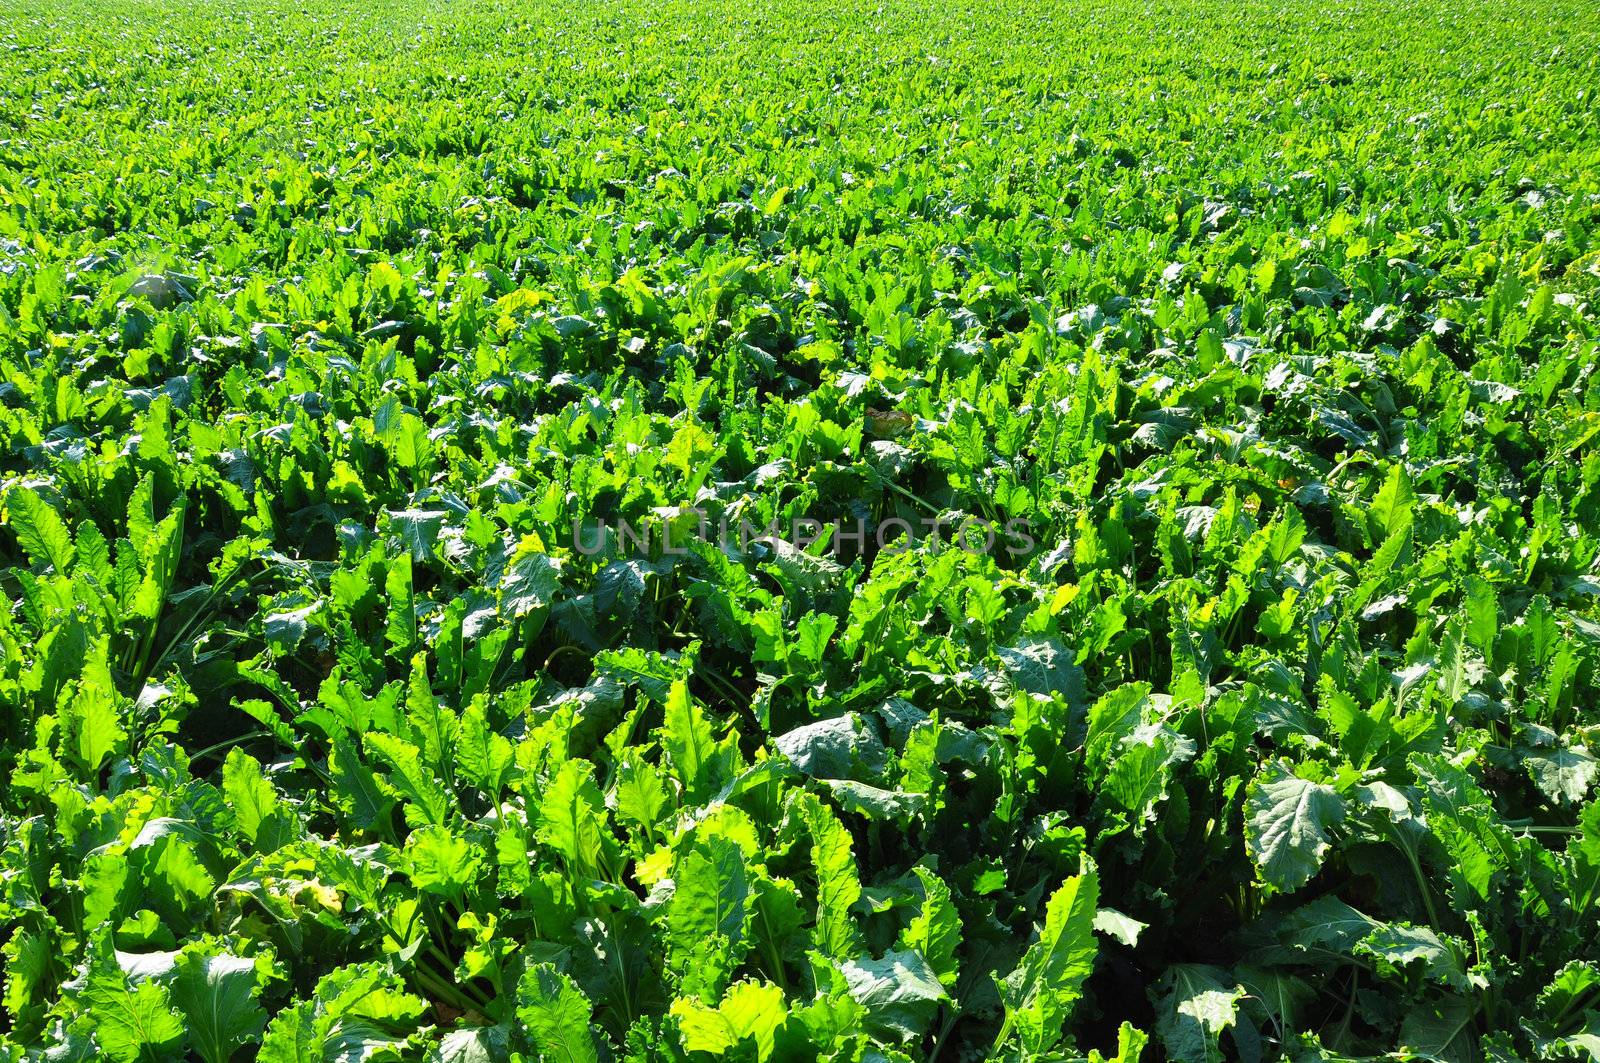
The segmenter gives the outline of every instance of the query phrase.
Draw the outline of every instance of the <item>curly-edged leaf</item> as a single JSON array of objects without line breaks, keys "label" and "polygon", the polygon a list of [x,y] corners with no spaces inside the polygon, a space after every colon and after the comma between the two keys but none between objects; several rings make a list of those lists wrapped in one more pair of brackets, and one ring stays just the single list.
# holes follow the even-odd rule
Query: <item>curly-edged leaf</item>
[{"label": "curly-edged leaf", "polygon": [[558,560],[544,553],[532,550],[520,549],[502,573],[498,586],[501,608],[506,615],[518,619],[547,606],[553,601],[561,585],[561,565]]},{"label": "curly-edged leaf", "polygon": [[802,793],[796,803],[812,843],[812,860],[816,878],[816,921],[814,934],[816,947],[826,956],[837,958],[849,957],[854,951],[860,933],[849,910],[861,896],[861,886],[849,834],[832,811],[812,795]]},{"label": "curly-edged leaf", "polygon": [[311,998],[281,1010],[267,1028],[257,1059],[259,1063],[340,1063],[371,1058],[381,1052],[394,1052],[403,1044],[426,1006],[422,1000],[403,991],[399,977],[375,962],[341,967],[321,978]]},{"label": "curly-edged leaf", "polygon": [[81,675],[71,694],[58,708],[70,740],[67,747],[86,771],[96,774],[109,756],[126,751],[128,733],[122,722],[125,716],[123,698],[117,688],[110,669],[108,640],[102,636],[92,642],[81,666]]},{"label": "curly-edged leaf", "polygon": [[360,758],[350,740],[342,735],[334,739],[327,759],[334,800],[353,826],[361,830],[380,829],[387,824],[395,801],[380,785],[374,773]]},{"label": "curly-edged leaf", "polygon": [[711,1008],[693,999],[679,998],[673,1001],[669,1012],[676,1018],[684,1049],[690,1052],[704,1052],[717,1057],[733,1055],[742,1043],[748,1043],[756,1063],[764,1063],[773,1055],[776,1035],[787,1019],[785,995],[780,988],[767,982],[742,981],[730,987],[719,1006]]},{"label": "curly-edged leaf", "polygon": [[1090,1063],[1139,1063],[1149,1043],[1148,1035],[1127,1022],[1123,1022],[1118,1031],[1117,1054],[1113,1057],[1105,1057],[1097,1051],[1091,1051],[1088,1059]]},{"label": "curly-edged leaf", "polygon": [[1159,987],[1157,1033],[1170,1059],[1178,1063],[1220,1063],[1224,1058],[1220,1045],[1221,1034],[1237,1022],[1239,1004],[1246,994],[1244,989],[1231,983],[1225,971],[1209,965],[1177,964],[1170,967]]},{"label": "curly-edged leaf", "polygon": [[1329,845],[1328,829],[1342,821],[1345,812],[1342,800],[1334,788],[1294,776],[1288,765],[1281,761],[1271,765],[1255,783],[1247,801],[1246,842],[1264,881],[1286,891],[1301,887],[1318,871]]},{"label": "curly-edged leaf", "polygon": [[1553,1028],[1558,1028],[1571,1017],[1581,1014],[1589,1001],[1600,1003],[1600,966],[1592,962],[1572,960],[1563,967],[1538,998],[1538,1010],[1540,1017]]},{"label": "curly-edged leaf", "polygon": [[215,839],[192,822],[168,817],[159,817],[146,822],[128,847],[142,873],[151,895],[160,897],[163,902],[186,908],[194,907],[210,896],[217,883],[206,863],[215,861]]},{"label": "curly-edged leaf", "polygon": [[899,948],[918,950],[946,989],[954,989],[959,973],[958,948],[961,942],[962,927],[960,917],[953,903],[950,889],[943,881],[926,868],[919,865],[913,868],[923,887],[923,899],[919,912],[899,934]]},{"label": "curly-edged leaf", "polygon": [[1147,682],[1125,684],[1101,697],[1089,708],[1084,752],[1085,762],[1096,776],[1104,772],[1109,761],[1112,748],[1141,724],[1144,707],[1148,703],[1151,687]]},{"label": "curly-edged leaf", "polygon": [[259,988],[256,961],[226,953],[206,955],[186,950],[178,955],[175,977],[171,985],[172,1001],[183,1015],[188,1031],[191,1048],[208,1063],[227,1063],[235,1049],[258,1038],[266,1023],[267,1015],[257,999]]},{"label": "curly-edged leaf", "polygon": [[1576,1031],[1548,1039],[1535,1039],[1537,1058],[1555,1063],[1568,1063],[1573,1060],[1583,1060],[1589,1063],[1600,1061],[1600,1012],[1591,1011],[1583,1026]]},{"label": "curly-edged leaf", "polygon": [[1154,816],[1155,807],[1165,793],[1171,768],[1188,760],[1194,755],[1196,743],[1165,726],[1152,724],[1138,729],[1121,743],[1117,757],[1105,779],[1102,792],[1112,805],[1126,811],[1139,830]]},{"label": "curly-edged leaf", "polygon": [[1431,820],[1441,815],[1453,818],[1459,818],[1475,810],[1492,815],[1493,802],[1468,771],[1441,755],[1419,755],[1410,758],[1410,764],[1424,792],[1424,803]]},{"label": "curly-edged leaf", "polygon": [[472,843],[443,827],[429,824],[412,831],[406,840],[404,852],[407,872],[414,886],[421,892],[458,899],[471,887],[482,864],[482,855]]},{"label": "curly-edged leaf", "polygon": [[994,1046],[997,1052],[1005,1043],[1014,1030],[1029,1054],[1045,1053],[1060,1040],[1063,1024],[1081,995],[1082,983],[1092,972],[1099,945],[1093,935],[1099,888],[1098,875],[1092,869],[1066,880],[1050,897],[1039,939],[1030,946],[1017,969],[998,984],[1006,1018]]},{"label": "curly-edged leaf", "polygon": [[[280,716],[278,710],[269,702],[259,699],[239,699],[234,702],[234,707],[260,724],[271,733],[273,737],[286,747],[293,748],[298,744],[299,738],[294,728]],[[249,669],[241,667],[241,676],[248,676]]]},{"label": "curly-edged leaf", "polygon": [[524,1024],[540,1058],[555,1063],[598,1063],[598,1055],[589,1026],[591,1008],[588,1000],[572,980],[549,964],[541,963],[530,967],[523,975],[517,990],[517,1018]]},{"label": "curly-edged leaf", "polygon": [[548,782],[539,800],[537,829],[539,840],[561,856],[570,870],[587,875],[595,870],[595,863],[604,843],[603,796],[592,779],[592,765],[582,759],[565,762]]},{"label": "curly-edged leaf", "polygon": [[65,574],[73,561],[75,549],[70,533],[57,511],[29,488],[17,487],[6,498],[7,521],[22,547],[36,564],[48,565],[58,573]]},{"label": "curly-edged leaf", "polygon": [[1468,695],[1484,678],[1487,668],[1481,656],[1472,646],[1467,636],[1465,623],[1455,622],[1448,625],[1441,641],[1436,683],[1447,704],[1452,706]]},{"label": "curly-edged leaf", "polygon": [[259,762],[238,747],[230,750],[223,766],[223,791],[241,833],[257,851],[268,854],[294,837],[297,822],[270,781],[264,777]]},{"label": "curly-edged leaf", "polygon": [[455,761],[460,777],[476,786],[491,797],[497,797],[511,774],[514,758],[514,748],[509,739],[490,728],[482,703],[473,703],[462,715],[454,747]]},{"label": "curly-edged leaf", "polygon": [[428,1058],[428,1063],[502,1063],[511,1058],[511,1045],[512,1033],[510,1025],[467,1027],[454,1030],[444,1036]]},{"label": "curly-edged leaf", "polygon": [[1383,484],[1373,497],[1367,513],[1374,533],[1374,541],[1379,541],[1393,534],[1405,523],[1409,522],[1416,502],[1416,497],[1403,464],[1397,461],[1391,467]]},{"label": "curly-edged leaf", "polygon": [[608,678],[623,686],[635,686],[652,701],[664,704],[668,698],[674,681],[684,678],[693,658],[689,655],[667,655],[634,648],[601,651],[594,657],[596,676]]},{"label": "curly-edged leaf", "polygon": [[410,674],[405,688],[404,709],[405,730],[400,731],[419,744],[424,763],[442,777],[449,778],[454,766],[448,752],[453,748],[458,721],[454,714],[440,704],[432,689],[426,655],[419,653],[412,656]]},{"label": "curly-edged leaf", "polygon": [[693,702],[685,679],[679,678],[672,683],[666,698],[662,731],[662,745],[689,804],[698,804],[709,796],[711,767],[716,748],[711,726],[703,711]]},{"label": "curly-edged leaf", "polygon": [[134,980],[120,966],[108,938],[102,938],[93,948],[86,982],[79,1004],[93,1021],[95,1040],[106,1057],[121,1063],[132,1063],[137,1060],[174,1058],[179,1055],[185,1031],[183,1023],[171,1007],[171,997],[167,987],[150,978]]},{"label": "curly-edged leaf", "polygon": [[1442,937],[1429,928],[1400,923],[1381,925],[1355,946],[1355,954],[1368,956],[1395,967],[1403,967],[1420,962],[1429,977],[1449,987],[1462,990],[1483,984],[1482,976],[1469,973],[1468,961],[1461,943],[1453,938]]},{"label": "curly-edged leaf", "polygon": [[423,761],[421,750],[411,743],[394,735],[382,732],[369,732],[362,738],[366,747],[378,755],[391,769],[387,778],[390,785],[406,799],[404,810],[407,822],[416,825],[429,824],[442,825],[449,820],[452,803],[437,778]]},{"label": "curly-edged leaf", "polygon": [[1547,748],[1532,749],[1523,753],[1522,761],[1539,790],[1555,804],[1578,804],[1585,800],[1600,771],[1600,762],[1582,745],[1570,746],[1563,743]]},{"label": "curly-edged leaf", "polygon": [[1354,592],[1345,599],[1344,604],[1349,615],[1359,614],[1378,592],[1384,588],[1411,543],[1411,521],[1409,516],[1400,521],[1396,528],[1374,552],[1371,558],[1361,569],[1360,580]]},{"label": "curly-edged leaf", "polygon": [[408,552],[389,560],[384,585],[387,608],[385,631],[385,640],[408,658],[417,644],[417,609],[411,557]]},{"label": "curly-edged leaf", "polygon": [[687,994],[713,1000],[722,990],[724,981],[747,951],[747,932],[751,911],[751,890],[740,846],[726,838],[712,836],[680,858],[674,874],[675,888],[668,915],[668,928],[675,966],[680,970]]},{"label": "curly-edged leaf", "polygon": [[887,753],[875,730],[857,713],[852,713],[803,725],[774,739],[773,745],[804,774],[820,779],[873,781],[880,777],[886,765]]},{"label": "curly-edged leaf", "polygon": [[56,943],[50,936],[21,928],[0,949],[0,961],[5,965],[5,987],[0,1002],[12,1015],[20,1014],[49,986],[57,948]]},{"label": "curly-edged leaf", "polygon": [[646,828],[647,834],[655,829],[671,806],[671,798],[661,772],[641,756],[637,750],[625,750],[617,768],[614,794],[617,812],[620,819],[630,821]]},{"label": "curly-edged leaf", "polygon": [[768,537],[757,541],[770,551],[769,563],[776,571],[786,588],[796,592],[792,597],[819,596],[837,585],[844,571],[843,567],[831,558],[810,554],[784,539]]},{"label": "curly-edged leaf", "polygon": [[867,958],[843,961],[839,966],[849,986],[850,995],[865,1009],[868,1028],[880,1037],[907,1043],[925,1035],[941,1003],[949,1000],[948,993],[921,953],[915,950],[891,950],[878,960]]}]

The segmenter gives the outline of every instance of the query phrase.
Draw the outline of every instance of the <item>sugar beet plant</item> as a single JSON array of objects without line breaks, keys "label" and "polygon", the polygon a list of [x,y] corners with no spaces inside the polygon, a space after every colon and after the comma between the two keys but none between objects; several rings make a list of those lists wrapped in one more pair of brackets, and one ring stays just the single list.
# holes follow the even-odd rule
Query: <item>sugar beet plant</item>
[{"label": "sugar beet plant", "polygon": [[1600,1058],[1600,312],[1600,38],[1589,2],[1536,0],[1513,13],[1439,0],[1306,6],[1269,0],[599,3],[196,3],[0,3],[0,960],[0,1059],[11,1061],[849,1061],[1580,1060]]}]

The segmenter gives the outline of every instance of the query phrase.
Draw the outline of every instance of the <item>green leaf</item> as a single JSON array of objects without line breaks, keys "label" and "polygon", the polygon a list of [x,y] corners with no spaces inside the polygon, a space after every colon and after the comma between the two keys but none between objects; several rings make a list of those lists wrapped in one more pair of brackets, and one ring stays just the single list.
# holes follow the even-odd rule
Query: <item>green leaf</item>
[{"label": "green leaf", "polygon": [[1377,592],[1384,587],[1411,543],[1411,522],[1408,518],[1401,521],[1397,528],[1388,536],[1374,552],[1370,560],[1362,567],[1358,586],[1343,602],[1347,615],[1359,615]]},{"label": "green leaf", "polygon": [[1382,925],[1357,944],[1354,951],[1358,954],[1369,956],[1396,967],[1401,967],[1420,962],[1430,978],[1452,988],[1462,990],[1482,984],[1481,976],[1469,975],[1467,958],[1462,945],[1453,939],[1443,938],[1430,929],[1402,923]]},{"label": "green leaf", "polygon": [[1247,802],[1246,835],[1247,847],[1265,882],[1289,892],[1305,884],[1320,867],[1329,845],[1328,829],[1344,819],[1344,803],[1333,788],[1295,776],[1287,762],[1279,761],[1269,766],[1255,782]]},{"label": "green leaf", "polygon": [[751,892],[741,848],[725,838],[712,836],[680,858],[674,874],[675,886],[668,917],[669,936],[675,964],[683,975],[685,992],[703,999],[714,999],[720,994],[726,979],[748,950],[747,933],[751,912]]},{"label": "green leaf", "polygon": [[838,779],[822,779],[820,784],[845,812],[864,816],[869,819],[906,824],[923,810],[926,799],[925,795],[896,790],[889,790],[850,780]]},{"label": "green leaf", "polygon": [[764,1063],[772,1057],[777,1033],[787,1020],[784,992],[778,987],[766,982],[743,981],[730,987],[717,1008],[709,1008],[695,999],[677,998],[671,1003],[670,1012],[677,1020],[679,1033],[685,1050],[718,1056],[737,1055],[736,1051],[743,1043],[751,1046],[756,1063]]},{"label": "green leaf", "polygon": [[128,538],[139,560],[144,561],[149,557],[156,526],[154,499],[155,482],[150,476],[140,478],[134,489],[128,505]]},{"label": "green leaf", "polygon": [[830,614],[818,614],[814,613],[800,619],[796,626],[796,637],[790,649],[802,660],[814,665],[821,662],[826,653],[828,644],[837,627],[837,618]]},{"label": "green leaf", "polygon": [[433,772],[423,761],[421,750],[410,742],[389,733],[374,731],[363,736],[365,746],[380,757],[392,769],[387,778],[390,785],[407,800],[404,809],[408,822],[419,825],[427,823],[441,825],[448,821],[453,804]]},{"label": "green leaf", "polygon": [[387,827],[395,800],[381,788],[372,770],[362,761],[348,738],[342,735],[333,740],[328,762],[335,799],[353,826],[361,830],[383,830]]},{"label": "green leaf", "polygon": [[541,1059],[556,1063],[598,1063],[598,1054],[589,1027],[590,1003],[573,980],[547,963],[531,966],[523,975],[517,990],[517,1017],[525,1025]]},{"label": "green leaf", "polygon": [[190,1047],[208,1063],[227,1063],[235,1049],[256,1039],[266,1025],[267,1015],[257,999],[259,989],[256,960],[224,953],[208,955],[185,949],[179,956],[171,990],[172,1001],[183,1015],[188,1030]]},{"label": "green leaf", "polygon": [[1417,499],[1402,463],[1396,461],[1390,468],[1384,483],[1373,497],[1368,511],[1376,542],[1389,537],[1410,520]]},{"label": "green leaf", "polygon": [[1131,734],[1141,724],[1143,711],[1148,701],[1151,690],[1149,683],[1138,682],[1125,684],[1099,698],[1089,710],[1085,743],[1085,761],[1097,776],[1104,771],[1110,760],[1110,752],[1119,741]]},{"label": "green leaf", "polygon": [[1117,1054],[1109,1059],[1103,1056],[1097,1051],[1090,1051],[1089,1063],[1139,1063],[1149,1042],[1148,1035],[1126,1022],[1122,1022],[1118,1032]]},{"label": "green leaf", "polygon": [[462,715],[454,749],[457,768],[462,778],[476,786],[492,798],[497,798],[511,773],[514,759],[514,748],[509,739],[493,730],[489,725],[482,704],[474,702]]},{"label": "green leaf", "polygon": [[582,759],[565,762],[544,788],[538,804],[538,838],[563,858],[568,868],[579,874],[590,875],[596,870],[596,860],[602,852],[604,822],[602,810],[604,799],[592,777],[592,765]]},{"label": "green leaf", "polygon": [[840,968],[849,986],[850,994],[866,1011],[868,1025],[877,1035],[906,1043],[919,1039],[927,1033],[940,1004],[950,999],[944,987],[921,953],[915,950],[890,950],[880,959],[858,959],[841,962]]},{"label": "green leaf", "polygon": [[856,779],[865,781],[877,778],[884,770],[887,754],[879,737],[863,716],[853,712],[839,717],[817,721],[792,730],[774,739],[772,744],[803,773],[817,778],[836,780]]},{"label": "green leaf", "polygon": [[1600,1062],[1600,1012],[1591,1012],[1582,1029],[1547,1040],[1535,1039],[1539,1059],[1557,1061],[1586,1060],[1590,1063]]},{"label": "green leaf", "polygon": [[1162,979],[1158,1007],[1157,1032],[1169,1058],[1177,1063],[1220,1063],[1225,1058],[1220,1048],[1221,1034],[1237,1022],[1239,1003],[1247,995],[1244,989],[1231,983],[1223,970],[1209,965],[1174,964]]},{"label": "green leaf", "polygon": [[814,934],[817,948],[826,956],[843,959],[854,953],[859,932],[850,911],[862,893],[849,834],[831,810],[811,794],[801,794],[796,804],[812,841],[812,859],[816,880],[816,922]]},{"label": "green leaf", "polygon": [[1293,911],[1283,918],[1278,933],[1283,943],[1294,948],[1315,952],[1325,950],[1344,955],[1350,954],[1358,942],[1383,925],[1332,895],[1325,895]]},{"label": "green leaf", "polygon": [[31,488],[19,487],[12,490],[6,499],[7,521],[24,549],[35,563],[51,566],[58,574],[67,574],[75,555],[75,548],[66,526],[55,509],[45,502]]},{"label": "green leaf", "polygon": [[262,852],[271,852],[289,840],[293,835],[296,822],[292,814],[283,804],[275,788],[263,775],[259,762],[239,748],[231,749],[223,765],[223,791],[241,832],[254,848]]},{"label": "green leaf", "polygon": [[1592,962],[1573,960],[1565,965],[1538,997],[1538,1009],[1542,1018],[1552,1024],[1557,1024],[1579,1012],[1585,1003],[1600,994],[1600,967]]},{"label": "green leaf", "polygon": [[405,658],[409,658],[417,644],[417,610],[411,558],[409,552],[389,561],[385,578],[385,594],[387,601],[385,641]]},{"label": "green leaf", "polygon": [[1466,637],[1464,622],[1452,622],[1447,626],[1440,648],[1438,686],[1448,706],[1453,706],[1469,694],[1476,685],[1482,681],[1486,673],[1485,663]]},{"label": "green leaf", "polygon": [[1451,997],[1440,1000],[1418,1003],[1408,1008],[1401,1029],[1400,1044],[1406,1049],[1440,1063],[1477,1063],[1482,1058],[1473,1024],[1477,1011],[1472,1002],[1464,998]]},{"label": "green leaf", "polygon": [[900,933],[898,941],[900,949],[914,949],[920,953],[946,989],[953,990],[957,982],[959,971],[958,949],[961,943],[962,929],[960,917],[953,903],[950,889],[943,881],[921,865],[912,868],[922,885],[924,894],[919,912]]},{"label": "green leaf", "polygon": [[1094,921],[1095,930],[1108,936],[1131,948],[1136,946],[1139,937],[1149,924],[1138,921],[1115,909],[1101,906],[1096,913]]},{"label": "green leaf", "polygon": [[981,678],[1000,695],[1005,696],[1014,690],[1041,697],[1060,693],[1081,713],[1087,701],[1086,681],[1082,670],[1075,661],[1073,652],[1056,639],[1034,639],[1011,647],[999,648],[995,652],[1002,665],[999,673],[986,673]]},{"label": "green leaf", "polygon": [[1563,743],[1546,748],[1528,750],[1523,753],[1522,761],[1540,792],[1556,804],[1578,804],[1585,800],[1600,771],[1600,763],[1583,745],[1571,746]]},{"label": "green leaf", "polygon": [[1566,852],[1568,891],[1575,910],[1581,913],[1600,903],[1600,800],[1594,800],[1585,806],[1580,816],[1580,831],[1569,839]]},{"label": "green leaf", "polygon": [[1050,897],[1039,939],[1031,945],[1018,967],[998,984],[1006,1018],[994,1045],[996,1053],[1006,1042],[1011,1032],[1016,1031],[1025,1050],[1031,1054],[1045,1053],[1061,1039],[1063,1025],[1080,996],[1083,982],[1092,972],[1098,948],[1093,932],[1098,899],[1098,875],[1092,870],[1066,880]]},{"label": "green leaf", "polygon": [[1121,808],[1141,830],[1145,822],[1154,818],[1155,807],[1164,795],[1172,766],[1182,763],[1193,757],[1196,747],[1194,742],[1163,725],[1152,724],[1138,729],[1121,743],[1118,755],[1104,781],[1102,792],[1113,806]]},{"label": "green leaf", "polygon": [[482,864],[481,852],[466,839],[458,836],[446,828],[435,825],[425,825],[411,832],[406,840],[404,852],[407,872],[414,886],[422,892],[450,898],[459,898],[471,887]]},{"label": "green leaf", "polygon": [[97,774],[107,759],[120,751],[125,751],[128,734],[123,725],[123,699],[112,676],[108,659],[109,643],[104,636],[93,641],[83,663],[80,677],[62,713],[69,731],[70,749],[84,769],[91,775]]},{"label": "green leaf", "polygon": [[614,792],[618,816],[623,820],[629,820],[647,829],[647,834],[656,827],[671,806],[671,797],[667,790],[662,774],[634,750],[628,750],[618,766],[616,787]]},{"label": "green leaf", "polygon": [[550,605],[561,585],[561,566],[558,560],[544,553],[531,550],[519,550],[507,568],[498,585],[501,609],[506,615],[518,619]]},{"label": "green leaf", "polygon": [[258,1063],[343,1063],[347,1060],[365,1060],[384,1052],[395,1052],[403,1044],[426,1006],[422,1000],[403,991],[399,977],[375,962],[339,967],[320,979],[311,998],[283,1009],[273,1018],[266,1031],[257,1059]]},{"label": "green leaf", "polygon": [[395,534],[409,553],[413,562],[420,564],[432,557],[441,530],[449,514],[442,510],[427,510],[410,509],[388,512],[388,527],[391,533]]},{"label": "green leaf", "polygon": [[690,696],[686,680],[679,678],[672,683],[665,703],[662,736],[663,748],[683,789],[685,800],[692,804],[698,804],[709,796],[711,761],[714,755],[715,742],[709,721]]},{"label": "green leaf", "polygon": [[121,1063],[169,1058],[179,1055],[185,1032],[183,1023],[171,1007],[171,993],[154,979],[131,980],[119,965],[108,938],[102,938],[92,947],[87,980],[79,1002],[93,1022],[95,1041],[106,1056]]},{"label": "green leaf", "polygon": [[442,1037],[438,1046],[428,1058],[428,1063],[504,1063],[511,1058],[511,1028],[506,1025],[469,1027],[453,1030]]}]

